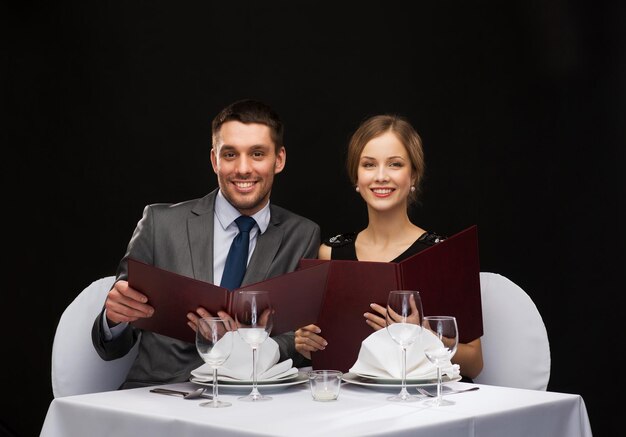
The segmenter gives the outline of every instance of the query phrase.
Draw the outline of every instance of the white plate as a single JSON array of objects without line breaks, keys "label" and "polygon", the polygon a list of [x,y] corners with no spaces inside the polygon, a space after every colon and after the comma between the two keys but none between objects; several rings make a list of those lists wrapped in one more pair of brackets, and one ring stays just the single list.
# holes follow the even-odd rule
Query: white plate
[{"label": "white plate", "polygon": [[[396,388],[401,386],[402,381],[399,379],[377,379],[358,375],[354,373],[348,372],[343,375],[343,380],[348,383],[372,387],[383,388]],[[425,380],[407,379],[406,383],[407,387],[416,387],[436,385],[437,381],[434,379]],[[444,376],[441,382],[453,382],[461,380],[461,375],[451,378]]]},{"label": "white plate", "polygon": [[[294,377],[286,378],[282,380],[274,380],[258,381],[257,384],[259,388],[281,388],[304,383],[308,381],[308,375],[305,373],[299,373],[294,375]],[[218,381],[219,388],[230,388],[235,389],[252,388],[252,381]],[[212,386],[212,382],[202,381],[197,380],[193,375],[190,379],[192,383],[208,386]]]},{"label": "white plate", "polygon": [[[289,381],[298,377],[298,372],[282,377],[275,377],[266,379],[258,380],[257,382],[259,385],[273,383],[277,383],[285,381]],[[236,385],[240,385],[245,384],[252,385],[253,381],[251,380],[240,380],[225,376],[219,376],[219,374],[217,378],[219,383],[223,383]],[[206,381],[210,383],[210,381]]]},{"label": "white plate", "polygon": [[[370,382],[376,383],[401,385],[401,378],[395,378],[375,376],[366,374],[362,374],[357,372],[350,373]],[[406,381],[408,385],[409,384],[422,384],[429,383],[436,384],[437,381],[435,377],[431,378],[415,378],[407,377]],[[448,377],[450,376],[444,374],[442,378],[442,382],[449,382],[459,380],[457,379]]]}]

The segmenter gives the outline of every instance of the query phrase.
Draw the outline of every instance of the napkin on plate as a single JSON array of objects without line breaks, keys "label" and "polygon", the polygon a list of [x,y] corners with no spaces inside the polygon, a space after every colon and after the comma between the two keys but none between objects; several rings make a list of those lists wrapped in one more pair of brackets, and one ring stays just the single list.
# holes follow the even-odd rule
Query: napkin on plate
[{"label": "napkin on plate", "polygon": [[[368,336],[362,343],[357,360],[349,371],[362,376],[377,378],[402,379],[402,352],[400,347],[391,337],[385,329],[381,329]],[[418,340],[407,348],[407,379],[435,379],[437,375],[437,368],[426,357],[423,351],[426,345],[443,346],[440,340],[430,331],[424,331]],[[459,366],[448,361],[442,367],[442,376],[446,376],[451,379],[459,376],[460,372]]]},{"label": "napkin on plate", "polygon": [[[278,361],[280,356],[278,343],[271,338],[267,338],[259,347],[257,351],[257,381],[270,380],[279,380],[294,375],[298,373],[298,369],[294,367],[291,358],[279,363]],[[239,334],[233,331],[227,335],[233,335],[233,348],[229,357],[225,362],[218,370],[218,377],[220,380],[243,381],[252,380],[252,349],[249,344],[245,343]],[[201,366],[193,370],[190,374],[197,380],[203,382],[212,382],[213,369],[206,363]]]}]

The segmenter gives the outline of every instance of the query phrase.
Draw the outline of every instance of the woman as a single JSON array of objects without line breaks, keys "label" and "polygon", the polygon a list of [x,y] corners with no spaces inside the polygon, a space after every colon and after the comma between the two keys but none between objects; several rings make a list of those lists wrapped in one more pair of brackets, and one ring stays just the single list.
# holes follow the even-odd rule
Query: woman
[{"label": "woman", "polygon": [[[353,134],[348,147],[347,169],[350,180],[367,204],[368,226],[358,233],[341,234],[324,241],[319,250],[319,259],[343,259],[382,262],[399,262],[445,239],[436,234],[425,230],[412,223],[408,215],[408,207],[416,201],[425,166],[421,138],[409,123],[402,117],[393,115],[378,115],[367,119]],[[482,370],[483,364],[480,337],[464,344],[460,344],[452,361],[460,366],[461,374],[467,379],[475,378]],[[321,329],[315,325],[309,325],[296,331],[295,342],[297,351],[310,360],[312,352],[324,349],[327,343],[321,335]],[[386,307],[371,303],[372,312],[364,313],[365,322],[375,330],[385,328]]]}]

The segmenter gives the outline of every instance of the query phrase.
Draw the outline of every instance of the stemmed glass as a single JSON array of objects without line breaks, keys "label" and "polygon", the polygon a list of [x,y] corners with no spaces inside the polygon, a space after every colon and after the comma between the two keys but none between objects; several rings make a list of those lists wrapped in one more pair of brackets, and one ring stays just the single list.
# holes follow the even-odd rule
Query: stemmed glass
[{"label": "stemmed glass", "polygon": [[423,321],[424,333],[427,329],[437,336],[442,343],[425,347],[424,352],[429,361],[433,363],[437,368],[437,397],[430,400],[426,401],[427,404],[435,406],[453,405],[454,401],[444,400],[442,397],[442,374],[441,369],[442,365],[451,360],[456,352],[458,344],[458,331],[456,318],[452,316],[426,316]]},{"label": "stemmed glass", "polygon": [[396,395],[388,397],[389,401],[416,401],[421,398],[409,394],[406,388],[406,354],[407,348],[420,338],[422,315],[423,313],[421,300],[419,292],[407,290],[394,290],[389,293],[388,298],[386,316],[386,328],[392,339],[402,347],[402,387],[400,393]]},{"label": "stemmed glass", "polygon": [[257,351],[259,347],[269,336],[272,329],[273,321],[273,310],[270,300],[269,293],[265,291],[242,291],[238,291],[236,296],[234,314],[238,332],[243,340],[251,346],[252,351],[253,384],[252,391],[246,396],[238,398],[244,401],[256,401],[271,400],[272,398],[261,394],[258,389],[257,384]]},{"label": "stemmed glass", "polygon": [[227,360],[231,353],[233,346],[233,335],[230,320],[217,317],[206,317],[199,320],[196,331],[196,348],[201,358],[213,369],[213,393],[212,400],[207,402],[201,403],[200,406],[218,408],[231,406],[231,403],[218,400],[218,383],[217,376],[218,368]]}]

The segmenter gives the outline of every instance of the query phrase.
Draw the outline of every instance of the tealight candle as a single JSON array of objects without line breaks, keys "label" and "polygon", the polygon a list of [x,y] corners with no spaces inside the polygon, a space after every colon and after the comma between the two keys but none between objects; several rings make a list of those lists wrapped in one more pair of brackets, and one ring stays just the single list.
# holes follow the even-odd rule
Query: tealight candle
[{"label": "tealight candle", "polygon": [[309,372],[309,379],[311,392],[314,400],[319,401],[330,401],[335,400],[338,398],[342,375],[342,372],[333,370],[316,370]]},{"label": "tealight candle", "polygon": [[327,387],[322,388],[324,389],[316,389],[313,394],[313,396],[315,400],[324,401],[333,400],[337,398],[338,394],[336,390],[332,389],[332,390],[327,388]]}]

